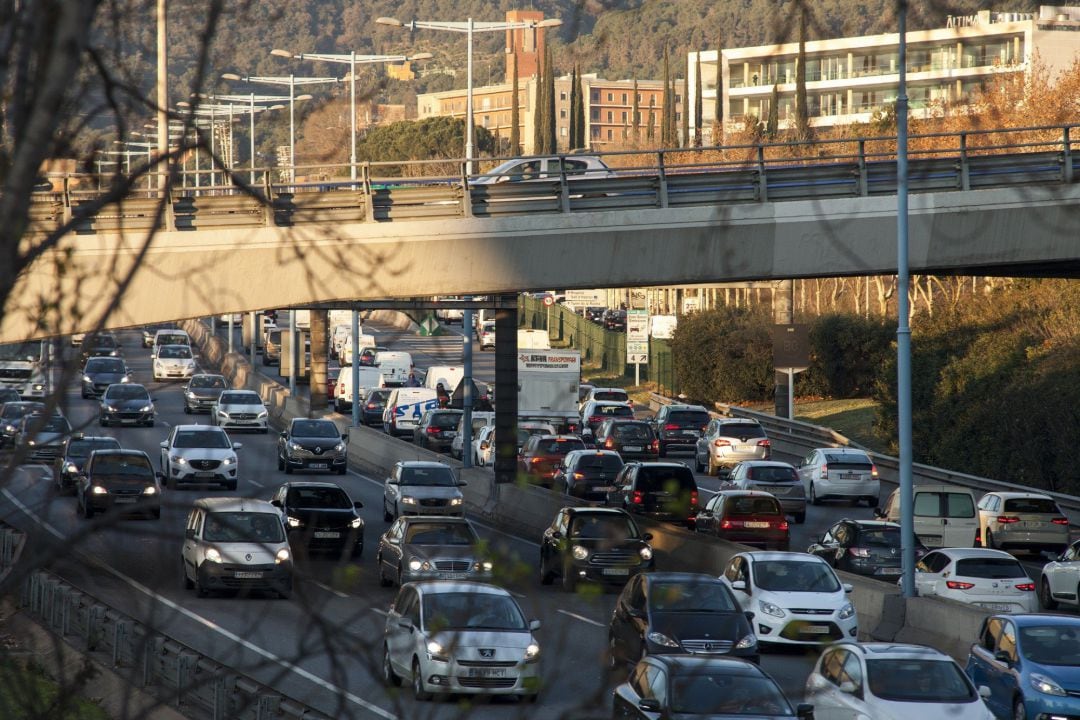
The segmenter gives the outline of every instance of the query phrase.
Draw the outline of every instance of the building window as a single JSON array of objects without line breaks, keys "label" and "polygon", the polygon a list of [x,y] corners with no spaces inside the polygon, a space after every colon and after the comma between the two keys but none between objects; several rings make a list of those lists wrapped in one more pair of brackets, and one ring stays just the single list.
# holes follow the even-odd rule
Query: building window
[{"label": "building window", "polygon": [[610,92],[608,93],[607,94],[607,101],[609,102],[613,102],[614,98],[614,94]]},{"label": "building window", "polygon": [[591,94],[592,96],[592,102],[597,103],[600,101],[600,94],[598,90],[593,90]]},{"label": "building window", "polygon": [[567,111],[565,108],[561,108],[563,109],[560,109],[560,118],[562,119],[566,119],[567,115]]},{"label": "building window", "polygon": [[621,114],[621,121],[624,125],[627,123],[628,115],[627,111],[622,111]]},{"label": "building window", "polygon": [[562,101],[566,101],[567,99],[567,94],[565,91],[561,91],[560,94],[560,100]]},{"label": "building window", "polygon": [[621,98],[621,104],[626,105],[627,103],[628,97],[627,93],[622,93]]},{"label": "building window", "polygon": [[609,141],[613,140],[613,130],[608,128],[607,133],[607,140]]},{"label": "building window", "polygon": [[490,116],[486,115],[484,115],[482,121],[484,129],[489,127],[489,120]]},{"label": "building window", "polygon": [[607,111],[607,122],[612,124],[613,120],[613,112],[611,111]]},{"label": "building window", "polygon": [[676,112],[675,115],[675,121],[677,122],[681,122],[682,116],[681,112]]},{"label": "building window", "polygon": [[677,93],[674,97],[674,101],[677,103],[681,102],[681,96],[678,94]]},{"label": "building window", "polygon": [[642,93],[638,93],[637,96],[637,100],[639,103],[639,104],[643,101],[643,97]]},{"label": "building window", "polygon": [[592,127],[591,130],[591,136],[595,139],[599,139],[600,137],[600,129],[597,127]]},{"label": "building window", "polygon": [[561,127],[560,128],[560,135],[563,137],[567,137],[568,133],[567,131],[567,127],[563,126]]},{"label": "building window", "polygon": [[599,113],[599,109],[593,108],[591,111],[591,120],[598,122],[600,117]]}]

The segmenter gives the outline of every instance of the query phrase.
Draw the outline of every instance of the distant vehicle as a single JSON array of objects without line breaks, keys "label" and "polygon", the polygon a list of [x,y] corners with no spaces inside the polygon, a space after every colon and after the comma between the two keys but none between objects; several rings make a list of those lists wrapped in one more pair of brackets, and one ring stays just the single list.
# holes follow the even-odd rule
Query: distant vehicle
[{"label": "distant vehicle", "polygon": [[[494,412],[490,411],[474,411],[471,415],[471,434],[474,439],[482,428],[489,425],[494,425]],[[458,459],[462,459],[463,454],[464,422],[464,413],[460,418],[456,429],[456,433],[451,442],[450,453],[451,457]]]},{"label": "distant vehicle", "polygon": [[155,381],[178,379],[185,380],[195,374],[197,368],[195,358],[189,345],[163,345],[158,347],[158,351],[152,362],[152,374]]},{"label": "distant vehicle", "polygon": [[413,443],[420,447],[440,453],[449,452],[452,443],[456,436],[459,423],[463,417],[463,412],[459,410],[445,409],[427,410],[422,417],[420,422],[413,430]]},{"label": "distant vehicle", "polygon": [[383,412],[382,424],[384,432],[393,435],[410,435],[419,423],[425,412],[438,409],[438,398],[435,390],[419,387],[412,388],[406,387],[396,387],[392,391],[386,402]]},{"label": "distant vehicle", "polygon": [[331,419],[320,419],[293,418],[287,427],[279,435],[277,446],[278,469],[290,474],[297,470],[324,470],[343,475],[347,472],[347,449],[348,433],[342,433]]},{"label": "distant vehicle", "polygon": [[1060,603],[1080,607],[1080,539],[1071,545],[1066,551],[1045,565],[1042,570],[1039,592],[1042,606],[1048,610],[1055,610]]},{"label": "distant vehicle", "polygon": [[259,395],[251,390],[228,390],[221,393],[211,412],[211,420],[213,424],[223,428],[238,430],[252,430],[266,434],[268,430],[268,410]]},{"label": "distant vehicle", "polygon": [[44,414],[32,413],[23,417],[15,437],[15,444],[25,449],[27,462],[53,463],[59,455],[67,438],[71,433],[72,428],[67,419],[61,415],[53,415],[47,418]]},{"label": "distant vehicle", "polygon": [[[855,448],[820,448],[811,451],[796,469],[804,485],[804,489],[812,504],[817,504],[826,499],[846,499],[854,503],[864,500],[872,507],[876,505],[880,487],[877,468],[866,452]],[[964,546],[972,545],[969,540]]]},{"label": "distant vehicle", "polygon": [[[901,530],[899,525],[882,521],[843,519],[827,530],[824,535],[808,547],[807,552],[821,557],[835,569],[862,575],[888,579],[897,578],[901,573],[902,562],[901,549]],[[917,560],[926,555],[927,549],[916,539],[915,555]]]},{"label": "distant vehicle", "polygon": [[728,480],[733,488],[745,490],[757,490],[769,493],[778,499],[784,511],[793,515],[796,523],[804,523],[806,515],[806,501],[804,488],[794,467],[787,463],[776,461],[765,461],[753,460],[740,462],[731,470]]},{"label": "distant vehicle", "polygon": [[519,471],[523,473],[529,481],[551,488],[557,468],[566,454],[575,450],[585,450],[585,445],[579,437],[571,435],[532,435],[523,446],[519,462]]},{"label": "distant vehicle", "polygon": [[492,466],[494,457],[494,425],[485,425],[477,430],[472,442],[473,450],[473,464],[479,467]]},{"label": "distant vehicle", "polygon": [[438,384],[442,384],[447,392],[452,392],[464,378],[464,368],[460,366],[435,365],[427,368],[423,386],[432,389],[436,389]]},{"label": "distant vehicle", "polygon": [[1068,546],[1070,538],[1069,521],[1054,499],[1042,493],[1018,492],[993,492],[983,495],[978,504],[979,530],[976,541],[984,547],[1005,549],[1061,552]]},{"label": "distant vehicle", "polygon": [[103,333],[88,337],[81,343],[80,361],[84,365],[91,357],[119,357],[121,353],[120,345],[115,336],[110,333]]},{"label": "distant vehicle", "polygon": [[594,434],[601,423],[610,418],[634,420],[634,409],[629,405],[621,402],[603,401],[587,401],[583,407],[581,413],[581,422],[583,428]]},{"label": "distant vehicle", "polygon": [[75,491],[77,477],[81,472],[90,453],[96,450],[117,450],[121,449],[119,441],[112,437],[96,436],[85,436],[81,433],[76,433],[67,439],[61,451],[57,456],[53,470],[53,476],[59,493],[64,494]]},{"label": "distant vehicle", "polygon": [[620,332],[626,332],[627,322],[626,316],[627,316],[626,310],[620,309],[607,309],[602,316],[602,323],[605,329],[609,331]]},{"label": "distant vehicle", "polygon": [[682,450],[695,448],[697,441],[705,431],[711,418],[705,407],[698,405],[673,404],[661,406],[658,410],[653,422],[659,442],[659,457],[666,457],[668,451],[672,449]]},{"label": "distant vehicle", "polygon": [[469,179],[470,185],[488,185],[506,183],[533,182],[552,179],[559,180],[564,170],[568,181],[579,179],[593,179],[611,177],[615,173],[596,155],[575,155],[567,157],[532,157],[509,160],[482,174]]},{"label": "distant vehicle", "polygon": [[151,348],[151,358],[156,358],[160,347],[167,345],[186,345],[190,347],[191,343],[189,335],[183,330],[173,328],[171,329],[160,329],[155,332]]},{"label": "distant vehicle", "polygon": [[155,422],[155,408],[153,400],[143,385],[134,383],[108,385],[101,397],[98,422],[103,427],[112,424],[132,424],[153,427]]},{"label": "distant vehicle", "polygon": [[570,451],[556,469],[553,479],[553,487],[570,496],[591,500],[603,500],[609,492],[613,490],[615,480],[625,463],[618,453],[612,450],[596,450],[587,449]]},{"label": "distant vehicle", "polygon": [[[914,499],[913,508],[915,533],[923,544],[929,548],[944,547],[971,547],[977,544],[979,525],[974,494],[970,488],[952,485],[919,485],[914,488]],[[899,490],[895,490],[890,495],[883,509],[875,509],[875,517],[896,523],[900,522],[900,499]]]},{"label": "distant vehicle", "polygon": [[621,388],[599,387],[594,386],[580,402],[580,406],[583,410],[586,404],[593,401],[602,402],[613,402],[625,404],[632,408],[633,404],[625,390]]},{"label": "distant vehicle", "polygon": [[123,359],[116,357],[91,357],[86,362],[81,380],[81,397],[86,398],[100,396],[109,385],[116,383],[125,383],[130,381],[130,375]]},{"label": "distant vehicle", "polygon": [[0,345],[0,387],[12,388],[18,391],[23,400],[34,400],[44,398],[46,393],[49,352],[49,341],[40,340]]},{"label": "distant vehicle", "polygon": [[532,350],[544,350],[551,349],[549,334],[547,330],[525,329],[519,329],[517,332],[517,342],[519,351],[527,349]]},{"label": "distant vehicle", "polygon": [[0,448],[14,445],[23,417],[31,414],[42,413],[45,409],[45,403],[34,401],[8,401],[0,409]]},{"label": "distant vehicle", "polygon": [[[353,401],[353,369],[350,364],[342,367],[337,376],[337,382],[333,400],[335,408],[339,413],[350,414]],[[377,367],[360,365],[358,369],[359,383],[359,398],[362,403],[371,390],[383,387],[384,380],[381,370]]]},{"label": "distant vehicle", "polygon": [[659,455],[659,442],[654,433],[652,425],[646,421],[620,418],[608,418],[597,427],[594,434],[595,447],[617,451],[624,461],[635,460],[657,460]]},{"label": "distant vehicle", "polygon": [[361,421],[364,426],[380,426],[382,422],[382,418],[386,403],[393,390],[382,388],[378,388],[369,390],[361,407]]},{"label": "distant vehicle", "polygon": [[692,472],[686,465],[675,462],[632,462],[625,465],[613,484],[614,489],[607,494],[604,504],[621,508],[631,513],[687,526],[692,528],[699,506],[698,488]]},{"label": "distant vehicle", "polygon": [[408,379],[409,374],[413,369],[413,361],[411,356],[408,352],[384,351],[376,353],[375,364],[383,373],[385,387],[402,387]]},{"label": "distant vehicle", "polygon": [[698,512],[694,525],[695,531],[709,534],[726,541],[772,550],[785,551],[789,549],[790,530],[788,522],[778,500],[767,492],[742,490],[722,490],[711,497],[703,509]]},{"label": "distant vehicle", "polygon": [[480,344],[481,350],[491,349],[495,349],[495,321],[485,321],[479,328],[477,332],[477,338]]}]

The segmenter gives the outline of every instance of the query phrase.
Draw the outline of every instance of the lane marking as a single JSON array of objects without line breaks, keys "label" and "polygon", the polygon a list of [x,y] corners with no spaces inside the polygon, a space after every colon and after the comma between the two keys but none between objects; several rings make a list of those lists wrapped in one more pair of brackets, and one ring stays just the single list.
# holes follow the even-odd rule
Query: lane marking
[{"label": "lane marking", "polygon": [[386,618],[389,614],[388,611],[383,610],[379,608],[372,607],[368,609]]},{"label": "lane marking", "polygon": [[[290,671],[320,687],[336,694],[386,720],[398,720],[397,716],[372,703],[325,680],[305,669],[257,645],[161,595],[120,571],[89,556],[77,551],[88,562],[108,572],[135,589],[156,601],[213,631],[225,638],[266,659]],[[66,539],[59,531],[39,516],[12,494],[8,489],[4,488],[2,492],[7,498],[38,525],[62,540]]]},{"label": "lane marking", "polygon": [[608,627],[604,624],[581,615],[558,608],[557,612],[572,618],[597,627],[602,628]]},{"label": "lane marking", "polygon": [[315,585],[320,588],[340,598],[349,598],[349,595],[333,588],[321,582],[317,581],[311,581]]},{"label": "lane marking", "polygon": [[248,479],[247,482],[261,488],[265,487],[266,486],[262,483],[256,480],[252,479]]}]

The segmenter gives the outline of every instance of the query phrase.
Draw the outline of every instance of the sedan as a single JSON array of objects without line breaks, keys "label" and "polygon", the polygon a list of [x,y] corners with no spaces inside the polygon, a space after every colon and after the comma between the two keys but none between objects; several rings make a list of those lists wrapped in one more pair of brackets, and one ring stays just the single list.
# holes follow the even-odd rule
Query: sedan
[{"label": "sedan", "polygon": [[281,510],[285,528],[291,548],[302,547],[310,553],[327,552],[345,559],[358,557],[362,554],[364,546],[364,522],[358,511],[364,504],[359,501],[352,501],[346,491],[334,483],[297,481],[285,483],[276,490],[270,503]]},{"label": "sedan", "polygon": [[220,427],[230,429],[253,430],[264,434],[268,433],[268,411],[261,398],[256,392],[249,390],[232,390],[222,392],[216,403],[211,407],[211,419],[214,424]]},{"label": "sedan", "polygon": [[163,345],[158,348],[158,352],[152,362],[152,372],[154,381],[173,380],[182,380],[189,379],[196,372],[196,362],[190,347],[186,345]]},{"label": "sedan", "polygon": [[[902,562],[901,543],[901,528],[899,524],[875,520],[856,520],[844,519],[834,525],[818,540],[809,546],[807,552],[822,558],[835,569],[871,577],[890,579],[898,577],[901,573]],[[928,550],[916,539],[915,555],[917,560],[924,556]]]},{"label": "sedan", "polygon": [[380,538],[377,554],[378,573],[381,586],[387,587],[395,583],[399,585],[418,580],[470,580],[491,578],[493,564],[482,551],[481,540],[468,520],[455,516],[400,516]]},{"label": "sedan", "polygon": [[695,531],[709,534],[725,541],[769,549],[786,551],[789,546],[790,531],[788,522],[778,500],[768,493],[742,490],[725,490],[715,494],[698,514],[693,524]]},{"label": "sedan", "polygon": [[1018,613],[1039,611],[1035,584],[1021,564],[1011,555],[1003,551],[980,548],[951,548],[936,550],[925,555],[916,565],[915,584],[920,596],[937,596],[997,612]]},{"label": "sedan", "polygon": [[221,375],[211,374],[196,374],[191,377],[184,391],[184,412],[190,414],[197,412],[210,412],[212,407],[217,401],[221,393],[228,388],[225,378]]},{"label": "sedan", "polygon": [[101,395],[109,385],[116,383],[126,383],[130,381],[130,375],[123,359],[115,357],[91,357],[85,364],[81,381],[81,395],[84,399]]},{"label": "sedan", "polygon": [[114,384],[107,387],[101,399],[98,422],[100,426],[107,426],[113,423],[143,425],[153,428],[155,421],[155,409],[153,400],[144,386],[140,384],[128,383],[126,384]]},{"label": "sedan", "polygon": [[280,433],[277,445],[278,469],[290,475],[296,470],[322,470],[333,471],[342,476],[347,472],[347,433],[341,433],[335,423],[328,419],[314,419],[294,418],[284,431]]},{"label": "sedan", "polygon": [[176,425],[170,433],[168,439],[160,443],[160,468],[166,478],[168,489],[174,489],[180,483],[219,484],[228,490],[237,490],[238,461],[236,451],[243,446],[239,443],[232,443],[224,431],[219,428],[197,425]]},{"label": "sedan", "polygon": [[423,461],[401,461],[396,464],[385,481],[383,502],[384,520],[388,522],[403,515],[464,515],[464,498],[459,488],[465,485],[465,481],[459,481],[450,467],[437,462]]}]

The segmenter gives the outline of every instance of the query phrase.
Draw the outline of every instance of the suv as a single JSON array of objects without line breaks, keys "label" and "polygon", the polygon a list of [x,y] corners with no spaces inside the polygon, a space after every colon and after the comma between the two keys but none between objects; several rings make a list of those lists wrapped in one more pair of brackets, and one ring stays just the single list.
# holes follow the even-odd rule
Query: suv
[{"label": "suv", "polygon": [[302,481],[285,483],[276,490],[270,502],[281,511],[290,544],[302,544],[307,552],[329,551],[346,559],[362,555],[364,544],[364,521],[357,510],[364,507],[361,501],[353,501],[343,488],[333,483]]},{"label": "suv", "polygon": [[278,469],[290,474],[297,469],[334,471],[343,476],[347,470],[347,433],[341,433],[333,421],[326,419],[315,419],[293,418],[286,429],[280,433],[277,445]]},{"label": "suv", "polygon": [[693,450],[696,446],[697,441],[705,431],[710,421],[710,416],[705,407],[698,405],[664,405],[659,408],[653,422],[659,445],[659,457],[665,458],[669,449],[678,449]]},{"label": "suv", "polygon": [[117,450],[121,449],[119,441],[111,437],[97,436],[86,436],[81,433],[75,433],[65,443],[55,462],[53,470],[53,477],[59,493],[64,494],[75,489],[78,476],[81,472],[90,453],[96,450]]},{"label": "suv", "polygon": [[160,518],[160,501],[161,489],[159,483],[160,473],[155,473],[148,455],[139,450],[106,449],[92,451],[76,481],[76,492],[83,517],[90,520],[96,512],[105,512],[111,508],[145,512],[155,519]]},{"label": "suv", "polygon": [[540,548],[540,575],[542,584],[551,584],[556,576],[561,577],[563,588],[572,592],[579,581],[586,580],[623,585],[629,577],[654,569],[653,551],[648,543],[653,539],[651,534],[641,532],[632,517],[622,510],[606,508],[564,507],[558,513],[551,524],[543,533]]},{"label": "suv", "polygon": [[467,483],[458,479],[450,467],[441,463],[428,461],[399,461],[393,468],[390,475],[385,479],[383,500],[384,520],[388,522],[403,515],[464,515],[464,501],[460,488]]},{"label": "suv", "polygon": [[463,417],[463,411],[459,410],[439,409],[425,412],[419,424],[413,431],[413,443],[423,448],[436,452],[442,453],[449,452],[452,443],[457,434],[457,429]]},{"label": "suv", "polygon": [[237,456],[235,451],[242,447],[241,443],[232,443],[225,431],[217,427],[201,425],[176,425],[165,440],[160,443],[160,467],[167,480],[168,489],[174,489],[179,483],[219,484],[228,490],[237,490]]},{"label": "suv", "polygon": [[186,589],[194,589],[198,597],[205,597],[211,590],[239,590],[264,589],[276,592],[282,599],[291,596],[293,570],[291,553],[278,509],[266,501],[244,498],[202,498],[196,501],[187,519],[181,557],[183,583]]},{"label": "suv", "polygon": [[620,507],[631,513],[682,524],[692,527],[698,508],[698,489],[692,472],[685,464],[673,462],[636,462],[625,465],[614,483],[614,490],[608,493],[605,500],[605,505]]},{"label": "suv", "polygon": [[491,349],[494,350],[495,346],[495,334],[496,330],[494,321],[485,321],[478,329],[476,334],[481,350]]},{"label": "suv", "polygon": [[707,469],[708,475],[718,475],[721,471],[728,472],[737,463],[744,460],[768,460],[771,456],[771,444],[764,430],[758,422],[752,419],[736,418],[711,419],[701,437],[696,440],[695,451],[695,468],[699,473]]},{"label": "suv", "polygon": [[594,440],[596,447],[618,452],[623,459],[657,460],[659,451],[659,445],[651,424],[643,420],[637,420],[609,418],[603,421],[596,430]]}]

